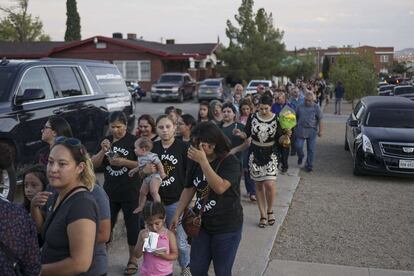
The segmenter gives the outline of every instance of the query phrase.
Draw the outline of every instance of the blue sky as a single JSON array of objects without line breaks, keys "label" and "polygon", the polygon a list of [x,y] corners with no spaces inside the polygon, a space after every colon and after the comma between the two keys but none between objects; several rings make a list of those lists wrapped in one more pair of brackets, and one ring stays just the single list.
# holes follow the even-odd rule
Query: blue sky
[{"label": "blue sky", "polygon": [[[285,31],[284,41],[288,49],[314,46],[319,47],[350,45],[394,46],[396,50],[414,46],[413,28],[414,24],[414,0],[309,0],[305,1],[289,0],[256,0],[254,9],[263,8],[273,14],[275,26]],[[81,17],[82,37],[86,38],[96,35],[111,36],[112,32],[135,33],[147,40],[158,41],[162,39],[174,38],[177,43],[189,43],[216,42],[218,35],[223,43],[228,43],[225,33],[226,19],[233,20],[242,0],[120,0],[116,1],[104,0],[78,0],[78,10]],[[29,12],[40,17],[44,24],[44,30],[55,40],[63,40],[66,26],[66,0],[29,0]],[[4,3],[11,0],[0,0]]]}]

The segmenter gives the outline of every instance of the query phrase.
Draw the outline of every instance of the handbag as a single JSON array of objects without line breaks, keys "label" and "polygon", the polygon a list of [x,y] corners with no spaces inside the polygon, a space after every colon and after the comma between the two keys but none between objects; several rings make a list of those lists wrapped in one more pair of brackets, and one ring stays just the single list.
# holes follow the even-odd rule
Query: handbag
[{"label": "handbag", "polygon": [[24,274],[24,272],[18,260],[14,255],[12,251],[1,241],[0,242],[0,247],[1,249],[5,254],[9,262],[12,264],[14,273],[15,276],[23,276]]},{"label": "handbag", "polygon": [[[183,215],[181,222],[184,229],[184,230],[189,237],[194,238],[198,236],[201,227],[202,219],[202,215],[205,209],[205,206],[207,202],[208,196],[210,192],[210,188],[211,187],[207,186],[207,192],[205,197],[203,198],[203,202],[201,206],[200,212],[197,214],[194,212],[193,208],[189,207],[186,208]],[[226,156],[220,159],[215,169],[216,174],[222,162],[227,156],[226,154]]]}]

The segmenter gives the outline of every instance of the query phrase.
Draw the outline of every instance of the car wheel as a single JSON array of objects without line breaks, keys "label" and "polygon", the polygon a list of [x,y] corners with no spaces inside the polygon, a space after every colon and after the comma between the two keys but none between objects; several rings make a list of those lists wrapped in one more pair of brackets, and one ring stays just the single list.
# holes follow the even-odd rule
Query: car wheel
[{"label": "car wheel", "polygon": [[346,137],[345,135],[344,149],[345,151],[349,151],[350,150],[348,142]]},{"label": "car wheel", "polygon": [[183,101],[184,103],[184,93],[185,92],[181,91],[178,97],[178,102],[182,103]]},{"label": "car wheel", "polygon": [[362,159],[361,155],[358,151],[354,154],[353,165],[353,174],[356,176],[362,176],[363,174],[361,167],[362,169]]},{"label": "car wheel", "polygon": [[16,188],[16,175],[15,170],[13,165],[8,168],[4,170],[0,170],[0,197],[7,199],[10,201],[13,201],[14,195]]},{"label": "car wheel", "polygon": [[151,100],[153,102],[157,102],[160,100],[156,97],[152,97]]}]

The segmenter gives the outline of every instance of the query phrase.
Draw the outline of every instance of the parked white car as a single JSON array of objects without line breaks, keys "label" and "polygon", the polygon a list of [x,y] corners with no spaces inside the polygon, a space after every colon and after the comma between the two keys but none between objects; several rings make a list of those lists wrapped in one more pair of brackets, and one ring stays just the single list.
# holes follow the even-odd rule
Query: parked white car
[{"label": "parked white car", "polygon": [[256,92],[257,85],[258,87],[261,83],[265,88],[266,90],[270,90],[270,88],[272,85],[272,81],[270,80],[251,80],[247,86],[244,92],[245,95],[251,94],[255,94],[257,91]]}]

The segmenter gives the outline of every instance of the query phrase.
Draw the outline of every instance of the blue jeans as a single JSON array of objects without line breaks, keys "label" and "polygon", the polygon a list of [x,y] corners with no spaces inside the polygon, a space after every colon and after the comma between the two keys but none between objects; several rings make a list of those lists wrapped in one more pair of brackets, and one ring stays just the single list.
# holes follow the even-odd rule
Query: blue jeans
[{"label": "blue jeans", "polygon": [[303,151],[305,141],[306,139],[307,151],[307,157],[305,167],[309,169],[313,169],[313,165],[314,155],[316,144],[317,131],[315,130],[311,132],[309,137],[307,138],[296,137],[296,146],[297,154],[299,159],[303,159],[304,157],[304,149]]},{"label": "blue jeans", "polygon": [[[180,223],[177,227],[177,235],[176,233],[177,239],[177,244],[179,252],[179,255],[178,260],[179,264],[182,269],[188,267],[190,263],[190,250],[189,245],[187,240],[187,236],[181,224]],[[166,219],[167,227],[169,226],[173,217],[178,204],[178,202],[177,202],[170,205],[166,205],[165,207],[166,211]]]},{"label": "blue jeans", "polygon": [[341,106],[342,98],[336,98],[335,101],[335,114],[340,114],[341,112]]},{"label": "blue jeans", "polygon": [[219,234],[209,234],[202,227],[198,237],[192,239],[191,261],[190,269],[193,276],[207,276],[211,261],[213,261],[215,276],[232,276],[232,269],[236,255],[241,240],[242,230],[242,226],[240,229],[234,232]]}]

